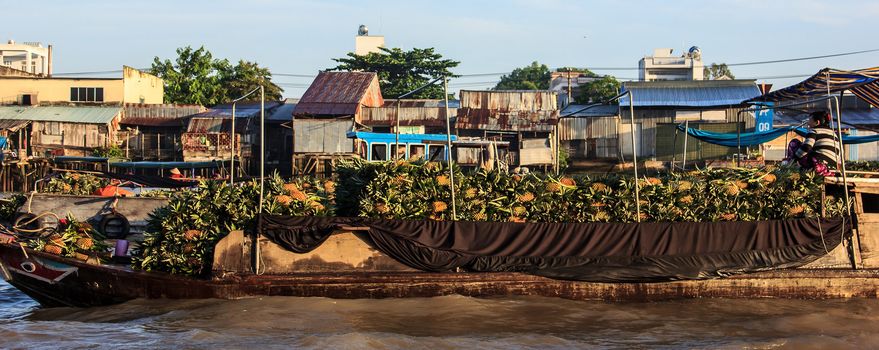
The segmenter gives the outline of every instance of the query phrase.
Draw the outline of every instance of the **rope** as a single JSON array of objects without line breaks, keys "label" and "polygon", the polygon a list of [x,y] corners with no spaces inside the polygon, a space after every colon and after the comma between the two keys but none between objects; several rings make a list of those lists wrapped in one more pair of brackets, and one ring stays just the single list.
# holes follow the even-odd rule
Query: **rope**
[{"label": "rope", "polygon": [[825,254],[829,254],[829,251],[826,244],[821,223],[822,218],[821,217],[817,218],[819,233],[821,237],[822,244],[824,248],[825,252]]},{"label": "rope", "polygon": [[46,230],[46,228],[34,229],[25,229],[20,226],[25,226],[38,220],[43,217],[48,216],[53,216],[56,220],[60,221],[60,217],[56,214],[51,212],[44,212],[27,221],[18,225],[13,226],[13,230],[17,232],[32,233],[37,233],[42,232]]}]

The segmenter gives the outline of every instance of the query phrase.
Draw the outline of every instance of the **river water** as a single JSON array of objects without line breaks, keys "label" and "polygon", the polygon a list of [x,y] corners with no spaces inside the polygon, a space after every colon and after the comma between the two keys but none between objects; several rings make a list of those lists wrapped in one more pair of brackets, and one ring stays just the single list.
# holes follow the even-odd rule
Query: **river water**
[{"label": "river water", "polygon": [[711,299],[645,303],[613,303],[574,301],[542,297],[476,298],[454,296],[427,298],[370,300],[338,300],[322,298],[271,297],[236,300],[137,300],[114,306],[83,309],[65,308],[42,309],[34,302],[4,282],[0,282],[0,348],[127,348],[264,349],[269,348],[422,349],[483,348],[487,349],[640,348],[857,349],[879,348],[879,300],[731,300]]}]

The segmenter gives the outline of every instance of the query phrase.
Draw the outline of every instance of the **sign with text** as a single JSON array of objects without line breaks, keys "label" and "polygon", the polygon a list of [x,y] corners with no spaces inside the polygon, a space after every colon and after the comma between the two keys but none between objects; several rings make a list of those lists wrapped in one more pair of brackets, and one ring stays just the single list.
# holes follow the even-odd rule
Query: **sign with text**
[{"label": "sign with text", "polygon": [[761,106],[770,107],[774,106],[772,102],[762,102],[755,107],[759,107],[755,112],[755,128],[757,132],[765,132],[770,131],[773,127],[774,109],[769,108],[759,108]]}]

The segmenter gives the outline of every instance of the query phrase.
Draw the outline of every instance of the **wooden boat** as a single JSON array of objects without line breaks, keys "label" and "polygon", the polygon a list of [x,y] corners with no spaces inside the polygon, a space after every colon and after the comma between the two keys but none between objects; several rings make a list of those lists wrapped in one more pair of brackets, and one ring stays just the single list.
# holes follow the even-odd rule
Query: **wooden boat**
[{"label": "wooden boat", "polygon": [[[711,279],[645,283],[641,282],[609,283],[560,280],[517,272],[425,272],[408,267],[376,249],[357,227],[339,227],[316,248],[304,253],[291,252],[265,237],[255,240],[239,231],[231,233],[217,244],[210,278],[200,279],[134,270],[124,264],[92,264],[24,248],[6,237],[0,244],[0,272],[9,283],[47,307],[60,306],[85,307],[118,303],[137,298],[213,298],[230,299],[260,296],[313,296],[339,298],[427,297],[455,294],[480,297],[518,295],[559,297],[579,300],[646,301],[682,298],[824,298],[879,297],[879,215],[875,212],[874,196],[879,196],[879,184],[871,181],[851,181],[851,190],[856,196],[857,233],[850,243],[841,244],[821,258],[799,268],[765,271]],[[75,202],[100,204],[98,199],[67,198]],[[260,252],[258,260],[252,260],[256,246]]]}]

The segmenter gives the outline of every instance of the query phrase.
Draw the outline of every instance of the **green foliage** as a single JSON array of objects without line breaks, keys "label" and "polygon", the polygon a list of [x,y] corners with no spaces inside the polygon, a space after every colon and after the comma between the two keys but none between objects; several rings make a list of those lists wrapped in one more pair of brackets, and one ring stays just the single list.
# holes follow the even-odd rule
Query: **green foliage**
[{"label": "green foliage", "polygon": [[704,80],[717,80],[721,78],[726,77],[730,79],[735,79],[735,77],[730,70],[728,66],[724,63],[718,64],[713,63],[709,66],[705,66],[703,70]]},{"label": "green foliage", "polygon": [[94,148],[92,155],[96,157],[102,157],[114,159],[123,158],[125,157],[125,153],[122,149],[115,145],[108,147]]},{"label": "green foliage", "polygon": [[151,73],[163,79],[165,84],[165,103],[196,104],[210,106],[226,102],[239,97],[261,85],[265,85],[266,100],[280,100],[282,89],[271,81],[272,76],[268,69],[259,67],[256,63],[241,60],[234,66],[226,59],[215,59],[211,53],[203,47],[197,49],[188,46],[176,49],[178,57],[173,62],[169,59],[162,60],[158,57],[154,58]]},{"label": "green foliage", "polygon": [[854,161],[850,162],[846,162],[846,170],[851,171],[879,172],[879,161]]},{"label": "green foliage", "polygon": [[[259,182],[253,181],[230,186],[225,182],[203,181],[196,189],[174,193],[168,206],[157,209],[150,217],[144,241],[134,253],[133,267],[149,271],[158,271],[202,277],[210,271],[215,244],[233,230],[250,230],[254,228],[259,206]],[[301,178],[287,184],[276,174],[266,185],[264,204],[266,213],[305,216],[328,216],[333,214],[333,198],[334,184],[330,181],[323,183],[315,179]]]},{"label": "green foliage", "polygon": [[534,61],[528,66],[514,69],[510,74],[501,76],[500,80],[493,90],[544,90],[549,88],[551,76],[551,71],[547,66]]},{"label": "green foliage", "polygon": [[604,76],[604,77],[588,83],[580,87],[580,94],[576,98],[576,102],[583,104],[599,103],[604,102],[618,95],[620,91],[620,83],[614,76]]},{"label": "green foliage", "polygon": [[[819,215],[821,204],[822,178],[812,173],[801,173],[785,168],[721,169],[695,171],[684,174],[676,173],[640,179],[641,221],[744,221],[776,219]],[[455,172],[457,212],[457,220],[529,222],[632,222],[636,220],[634,197],[635,180],[631,177],[614,175],[595,178],[584,176],[511,175],[495,171],[478,171],[464,175],[456,167]],[[411,163],[399,161],[383,163],[348,163],[341,165],[348,176],[340,178],[340,190],[349,196],[345,214],[379,218],[451,220],[451,196],[447,166],[442,163]],[[841,199],[828,198],[824,204],[831,216],[841,214]]]},{"label": "green foliage", "polygon": [[97,190],[110,184],[110,180],[103,178],[99,178],[90,174],[64,173],[57,177],[51,178],[41,192],[48,193],[52,193],[68,195],[91,195]]},{"label": "green foliage", "polygon": [[[409,51],[404,51],[399,48],[388,49],[380,46],[381,52],[372,52],[365,55],[358,55],[348,52],[347,57],[332,59],[340,64],[328,70],[335,71],[360,71],[377,73],[382,94],[386,98],[395,98],[418,88],[437,78],[444,76],[451,78],[456,76],[449,69],[456,67],[460,62],[447,59],[442,59],[442,55],[434,52],[434,48],[419,49],[415,48]],[[443,98],[443,89],[442,84],[434,84],[406,98],[439,99]]]},{"label": "green foliage", "polygon": [[19,208],[24,204],[26,200],[26,195],[19,193],[15,193],[6,198],[0,199],[0,221],[11,222],[14,218]]}]

